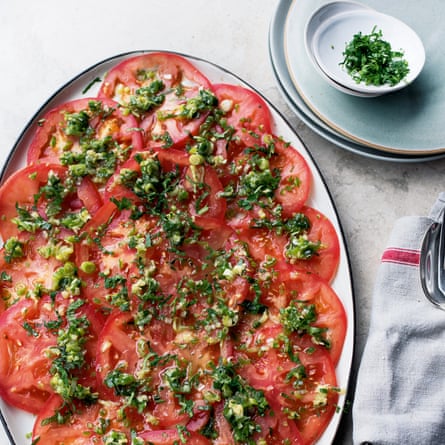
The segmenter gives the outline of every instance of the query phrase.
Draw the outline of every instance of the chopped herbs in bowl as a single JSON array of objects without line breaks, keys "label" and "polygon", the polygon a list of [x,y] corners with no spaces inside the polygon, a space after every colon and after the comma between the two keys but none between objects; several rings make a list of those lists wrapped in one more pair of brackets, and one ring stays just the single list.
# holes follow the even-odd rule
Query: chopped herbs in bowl
[{"label": "chopped herbs in bowl", "polygon": [[377,86],[386,85],[394,86],[406,78],[410,70],[408,61],[404,57],[404,50],[393,50],[390,43],[383,39],[383,33],[374,26],[370,34],[364,34],[360,31],[354,35],[352,40],[347,44],[343,53],[344,58],[340,65],[344,66],[349,74],[356,83],[364,82],[367,85],[373,85]]},{"label": "chopped herbs in bowl", "polygon": [[417,78],[425,65],[425,50],[421,40],[414,30],[398,18],[379,12],[365,5],[343,1],[327,3],[313,13],[305,28],[305,45],[310,59],[324,80],[333,87],[347,94],[364,97],[374,97],[396,91],[409,85]]}]

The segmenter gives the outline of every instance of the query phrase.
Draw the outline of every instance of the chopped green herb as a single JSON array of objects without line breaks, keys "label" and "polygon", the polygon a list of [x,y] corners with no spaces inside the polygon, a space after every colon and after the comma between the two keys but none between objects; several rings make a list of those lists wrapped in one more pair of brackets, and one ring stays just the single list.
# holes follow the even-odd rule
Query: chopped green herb
[{"label": "chopped green herb", "polygon": [[231,363],[225,364],[221,363],[212,371],[213,384],[214,388],[220,391],[224,401],[224,407],[223,412],[224,416],[231,426],[235,441],[243,444],[252,445],[257,445],[252,436],[257,432],[261,432],[261,426],[254,420],[256,416],[264,416],[270,408],[262,390],[257,390],[251,386],[236,372],[235,365]]},{"label": "chopped green herb", "polygon": [[102,81],[101,78],[97,77],[96,77],[82,90],[82,94],[83,94],[87,93],[94,84]]},{"label": "chopped green herb", "polygon": [[24,245],[18,238],[13,236],[8,239],[4,244],[3,248],[4,250],[4,258],[7,263],[11,263],[15,259],[23,257],[24,253]]},{"label": "chopped green herb", "polygon": [[321,247],[321,241],[312,242],[306,235],[292,235],[286,248],[285,254],[288,259],[292,260],[306,260],[310,259],[315,255],[317,255]]},{"label": "chopped green herb", "polygon": [[403,50],[395,51],[391,48],[391,44],[382,38],[383,34],[381,30],[377,30],[375,26],[369,34],[362,34],[361,31],[354,35],[352,40],[347,44],[343,53],[344,59],[340,64],[344,66],[356,83],[379,86],[387,84],[393,86],[397,84],[406,77],[409,72],[408,62],[403,58],[404,54]]},{"label": "chopped green herb", "polygon": [[136,89],[135,94],[131,96],[128,102],[123,105],[133,114],[138,117],[161,105],[165,99],[165,95],[161,93],[165,87],[163,82],[160,80],[155,80],[147,86]]},{"label": "chopped green herb", "polygon": [[329,349],[330,347],[330,343],[326,336],[327,328],[324,328],[314,325],[317,320],[317,315],[315,305],[297,301],[293,301],[289,306],[280,310],[280,320],[286,332],[295,332],[301,335],[307,334],[310,335],[315,343],[323,346]]}]

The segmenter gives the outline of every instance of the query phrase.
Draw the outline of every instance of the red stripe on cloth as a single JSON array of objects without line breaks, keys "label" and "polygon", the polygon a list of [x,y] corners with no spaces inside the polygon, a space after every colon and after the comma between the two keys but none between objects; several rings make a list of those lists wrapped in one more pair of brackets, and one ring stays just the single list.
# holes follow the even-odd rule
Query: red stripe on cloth
[{"label": "red stripe on cloth", "polygon": [[415,266],[419,265],[420,259],[420,250],[397,248],[393,247],[385,250],[380,261],[385,262],[389,262],[399,264],[410,265]]}]

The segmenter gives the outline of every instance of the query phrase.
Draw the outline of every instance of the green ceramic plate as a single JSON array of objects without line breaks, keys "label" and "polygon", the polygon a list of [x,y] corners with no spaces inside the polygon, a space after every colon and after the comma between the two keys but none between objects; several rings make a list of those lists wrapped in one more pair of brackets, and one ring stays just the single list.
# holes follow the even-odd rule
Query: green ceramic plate
[{"label": "green ceramic plate", "polygon": [[391,2],[384,0],[369,0],[361,2],[384,13],[390,14],[402,20],[415,30],[422,40],[426,51],[426,63],[420,76],[409,86],[400,91],[376,98],[365,98],[350,96],[336,90],[322,79],[310,62],[304,46],[304,30],[306,23],[313,11],[329,1],[323,0],[294,0],[283,2],[289,5],[283,27],[283,39],[285,62],[295,89],[306,105],[317,118],[327,126],[350,140],[367,147],[397,154],[420,156],[445,152],[445,128],[443,124],[445,113],[445,84],[444,80],[445,64],[445,28],[442,21],[445,14],[445,2],[438,0]]}]

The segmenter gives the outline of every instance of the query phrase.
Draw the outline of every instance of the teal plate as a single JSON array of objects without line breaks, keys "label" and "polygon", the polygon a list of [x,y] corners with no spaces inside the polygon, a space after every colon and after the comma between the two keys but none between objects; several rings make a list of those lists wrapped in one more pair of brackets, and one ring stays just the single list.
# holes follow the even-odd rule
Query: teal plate
[{"label": "teal plate", "polygon": [[292,83],[298,95],[319,121],[336,133],[357,144],[377,150],[394,154],[418,157],[445,153],[445,127],[443,123],[445,112],[445,84],[442,74],[445,70],[445,28],[442,21],[445,14],[445,2],[438,0],[391,2],[384,0],[368,0],[363,3],[377,10],[397,17],[413,28],[422,39],[426,52],[426,62],[422,73],[412,84],[400,91],[376,98],[365,98],[350,96],[336,90],[322,79],[311,63],[304,47],[304,28],[312,12],[329,1],[321,0],[295,0],[281,2],[278,8],[286,9],[282,31],[285,63]]}]

